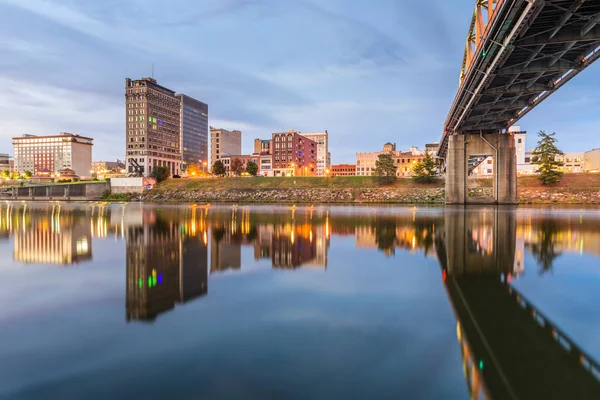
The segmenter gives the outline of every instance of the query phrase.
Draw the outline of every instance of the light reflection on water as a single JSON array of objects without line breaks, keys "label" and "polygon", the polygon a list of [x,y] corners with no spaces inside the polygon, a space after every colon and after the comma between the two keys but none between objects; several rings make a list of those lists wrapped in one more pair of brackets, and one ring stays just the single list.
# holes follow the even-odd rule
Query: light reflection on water
[{"label": "light reflection on water", "polygon": [[[428,398],[445,395],[454,398],[542,398],[558,394],[576,398],[593,398],[600,393],[598,358],[600,349],[591,338],[600,332],[600,316],[593,313],[599,279],[600,239],[599,209],[355,207],[303,206],[159,206],[132,204],[9,203],[0,204],[1,289],[0,339],[15,346],[0,353],[0,358],[11,360],[14,368],[0,367],[11,383],[4,385],[7,395],[33,398],[124,395],[129,392],[158,397],[175,394],[185,397],[264,396],[308,398],[354,394],[363,397],[410,396]],[[135,365],[137,355],[165,386],[143,385],[137,368],[120,374],[107,366]],[[84,360],[67,362],[72,351],[102,344],[106,349]],[[429,367],[440,371],[435,381],[425,384],[430,378]],[[192,370],[202,374],[202,386],[196,387]],[[92,391],[100,378],[111,380],[98,391]],[[184,368],[191,374],[169,372],[165,367]],[[575,310],[564,309],[565,299],[578,306]],[[281,342],[284,332],[290,343]]]}]

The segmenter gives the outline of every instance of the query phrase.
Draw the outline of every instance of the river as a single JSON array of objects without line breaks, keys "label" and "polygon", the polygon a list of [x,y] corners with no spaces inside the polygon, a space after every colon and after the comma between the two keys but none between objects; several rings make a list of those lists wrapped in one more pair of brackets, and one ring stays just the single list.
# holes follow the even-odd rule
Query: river
[{"label": "river", "polygon": [[600,398],[600,249],[600,208],[475,207],[178,205],[2,202],[0,210],[0,399],[202,398],[311,399],[319,398],[494,399]]}]

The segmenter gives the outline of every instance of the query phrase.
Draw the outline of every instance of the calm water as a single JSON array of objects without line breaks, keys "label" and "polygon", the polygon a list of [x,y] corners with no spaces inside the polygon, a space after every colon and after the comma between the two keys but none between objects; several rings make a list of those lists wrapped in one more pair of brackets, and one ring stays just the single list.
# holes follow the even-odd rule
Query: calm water
[{"label": "calm water", "polygon": [[0,399],[189,398],[200,399],[231,398],[361,398],[452,399],[485,398],[600,398],[600,294],[600,209],[500,208],[421,208],[405,207],[171,206],[1,202],[0,208]]}]

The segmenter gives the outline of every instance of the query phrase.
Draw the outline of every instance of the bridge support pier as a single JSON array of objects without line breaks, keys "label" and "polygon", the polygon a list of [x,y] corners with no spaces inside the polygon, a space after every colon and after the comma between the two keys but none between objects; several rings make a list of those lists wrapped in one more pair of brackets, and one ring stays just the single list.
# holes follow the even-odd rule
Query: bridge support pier
[{"label": "bridge support pier", "polygon": [[[516,151],[514,137],[510,134],[468,134],[449,135],[447,158],[447,166],[445,190],[445,196],[446,204],[467,204],[471,203],[512,204],[518,204],[517,193]],[[469,158],[473,156],[480,156],[487,155],[493,158],[493,199],[486,201],[469,199],[468,192]]]}]

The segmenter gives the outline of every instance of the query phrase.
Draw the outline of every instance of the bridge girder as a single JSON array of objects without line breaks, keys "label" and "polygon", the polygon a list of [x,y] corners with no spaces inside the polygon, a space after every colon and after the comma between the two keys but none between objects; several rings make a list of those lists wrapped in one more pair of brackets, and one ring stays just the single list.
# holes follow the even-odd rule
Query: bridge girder
[{"label": "bridge girder", "polygon": [[[489,2],[477,0],[470,25],[460,78],[460,86],[446,121],[438,156],[444,158],[449,135],[454,133],[485,132],[504,130],[524,116],[563,85],[590,65],[600,57],[600,0],[504,0]],[[491,4],[492,13],[486,13]]]}]

